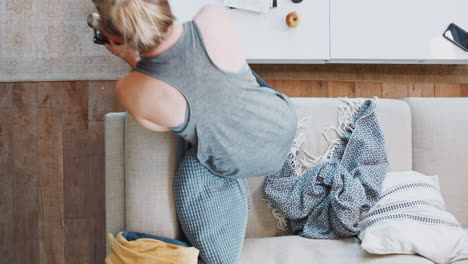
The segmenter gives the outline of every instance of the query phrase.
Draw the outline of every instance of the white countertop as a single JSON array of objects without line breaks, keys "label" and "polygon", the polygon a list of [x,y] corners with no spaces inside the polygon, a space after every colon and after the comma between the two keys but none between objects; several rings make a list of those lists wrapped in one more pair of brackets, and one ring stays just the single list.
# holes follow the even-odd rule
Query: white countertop
[{"label": "white countertop", "polygon": [[406,62],[411,61],[415,63],[468,63],[468,53],[453,44],[443,37],[443,33],[452,22],[468,30],[468,1],[462,0],[413,0],[409,1],[401,0],[384,1],[378,0],[330,0],[331,6],[330,18],[331,24],[331,60],[367,61],[388,62]]},{"label": "white countertop", "polygon": [[[246,49],[248,61],[252,63],[412,63],[461,64],[468,63],[468,53],[449,42],[442,35],[447,26],[452,22],[468,30],[468,0],[414,0],[410,1],[400,0],[387,1],[375,0],[306,0],[296,5],[290,0],[278,0],[278,7],[270,9],[269,13],[259,13],[243,10],[226,8],[231,17],[235,29]],[[223,6],[223,0],[169,0],[179,23],[191,19],[204,4],[215,4]],[[288,28],[285,22],[286,15],[292,11],[297,11],[302,19],[298,28]]]}]

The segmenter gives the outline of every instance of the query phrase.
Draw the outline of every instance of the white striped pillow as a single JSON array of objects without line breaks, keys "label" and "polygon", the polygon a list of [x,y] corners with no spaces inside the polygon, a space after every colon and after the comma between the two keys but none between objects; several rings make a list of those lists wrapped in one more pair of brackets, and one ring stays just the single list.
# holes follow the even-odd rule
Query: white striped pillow
[{"label": "white striped pillow", "polygon": [[358,237],[362,242],[361,247],[369,253],[378,254],[418,254],[438,263],[450,263],[456,260],[468,259],[468,238],[465,232],[453,215],[446,211],[445,204],[440,191],[437,176],[426,176],[413,170],[406,172],[400,172],[388,173],[383,183],[380,200],[368,211],[360,216],[361,231]]}]

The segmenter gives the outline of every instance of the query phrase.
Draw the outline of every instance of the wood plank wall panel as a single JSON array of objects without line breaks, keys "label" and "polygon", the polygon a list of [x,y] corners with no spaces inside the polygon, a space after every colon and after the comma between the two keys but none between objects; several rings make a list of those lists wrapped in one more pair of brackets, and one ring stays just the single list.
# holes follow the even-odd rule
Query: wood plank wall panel
[{"label": "wood plank wall panel", "polygon": [[[93,236],[90,235],[90,218],[80,217],[82,218],[65,218],[65,236],[66,240],[65,247],[65,264],[86,264],[95,263],[92,254]],[[89,195],[89,190],[83,190],[86,191]],[[104,263],[102,261],[98,263]]]},{"label": "wood plank wall panel", "polygon": [[50,108],[39,108],[37,112],[38,132],[38,163],[39,185],[39,231],[40,263],[44,263],[57,264],[64,263],[64,215],[63,192],[63,163],[62,113],[61,105],[49,104],[45,104],[51,106]]},{"label": "wood plank wall panel", "polygon": [[270,83],[272,87],[283,93],[287,93],[291,95],[291,97],[299,97],[301,96],[301,92],[300,81],[298,80],[271,80]]},{"label": "wood plank wall panel", "polygon": [[66,84],[66,82],[39,82],[38,85],[38,108],[47,108],[62,109],[63,103],[63,88]]},{"label": "wood plank wall panel", "polygon": [[105,245],[106,240],[105,219],[105,176],[104,127],[104,122],[93,122],[89,124],[89,172],[91,187],[91,198],[93,202],[90,208],[91,212],[90,218],[91,236],[92,240],[91,249],[91,257],[95,259],[91,262],[100,264],[105,257]]},{"label": "wood plank wall panel", "polygon": [[[103,263],[105,255],[104,182],[104,116],[106,112],[124,109],[117,103],[111,92],[114,82],[77,82],[0,83],[0,210],[1,254],[0,263]],[[90,113],[92,120],[87,120]]]},{"label": "wood plank wall panel", "polygon": [[[70,82],[0,83],[0,211],[1,253],[0,263],[103,263],[105,255],[104,148],[104,118],[106,113],[126,111],[112,94],[116,81],[81,81]],[[409,96],[425,97],[442,96],[468,96],[468,67],[445,65],[422,66],[418,65],[390,66],[372,65],[252,65],[254,69],[271,85],[291,97],[331,97],[335,96],[401,98]]]},{"label": "wood plank wall panel", "polygon": [[384,98],[397,99],[402,99],[408,97],[408,90],[411,84],[407,83],[397,83],[392,82],[390,83],[383,83],[382,86],[382,97]]},{"label": "wood plank wall panel", "polygon": [[371,98],[376,96],[378,97],[382,97],[382,83],[374,82],[357,82],[355,83],[356,91],[356,97],[367,98]]},{"label": "wood plank wall panel", "polygon": [[114,89],[115,81],[89,81],[89,90],[88,117],[90,122],[103,122],[105,114],[113,111],[114,107]]},{"label": "wood plank wall panel", "polygon": [[91,188],[91,199],[93,202],[90,208],[90,218],[91,234],[93,240],[91,256],[97,264],[105,258],[105,191],[104,172],[104,122],[105,114],[109,112],[113,112],[117,103],[117,108],[121,107],[114,97],[114,91],[115,81],[90,81],[89,86],[88,117],[89,125],[88,129],[89,139],[88,149],[89,161],[89,180]]},{"label": "wood plank wall panel", "polygon": [[435,96],[438,97],[460,97],[461,95],[461,85],[459,84],[435,84]]},{"label": "wood plank wall panel", "polygon": [[434,97],[435,93],[435,86],[434,84],[426,83],[412,83],[408,88],[408,96],[411,97]]},{"label": "wood plank wall panel", "polygon": [[88,151],[87,147],[88,143],[88,87],[86,82],[72,82],[63,87],[63,102],[64,106],[63,113],[63,151],[64,173],[64,198],[65,208],[64,213],[66,218],[87,218],[89,215],[89,194],[82,191],[90,188],[88,173]]},{"label": "wood plank wall panel", "polygon": [[13,84],[9,83],[0,83],[0,108],[11,108],[12,102],[12,88]]},{"label": "wood plank wall panel", "polygon": [[354,82],[334,81],[329,81],[328,84],[328,93],[329,97],[355,97],[356,95],[355,84]]},{"label": "wood plank wall panel", "polygon": [[13,209],[14,221],[13,228],[15,237],[14,240],[14,251],[15,263],[31,263],[31,260],[35,260],[39,259],[39,222],[38,183],[39,185],[37,170],[37,112],[35,111],[37,102],[37,83],[16,83],[13,87],[13,171],[14,178],[13,189],[13,197],[14,205]]},{"label": "wood plank wall panel", "polygon": [[335,81],[355,81],[378,82],[439,83],[468,84],[468,66],[464,65],[401,65],[379,64],[300,64],[293,65],[286,64],[252,64],[251,68],[265,79],[280,80],[312,80]]},{"label": "wood plank wall panel", "polygon": [[460,94],[463,97],[468,97],[468,85],[466,84],[462,84],[460,88],[461,89]]},{"label": "wood plank wall panel", "polygon": [[300,82],[300,86],[301,92],[300,97],[328,97],[328,82],[319,81],[305,80],[301,80]]},{"label": "wood plank wall panel", "polygon": [[[66,263],[90,263],[91,254],[92,250],[90,245],[92,229],[90,225],[91,187],[89,177],[89,164],[88,145],[89,141],[88,130],[88,82],[69,82],[63,88],[63,134],[64,192],[65,240],[65,259]],[[86,252],[83,248],[83,243],[87,245]]]},{"label": "wood plank wall panel", "polygon": [[12,165],[13,159],[13,133],[12,135],[13,122],[11,109],[1,109],[6,111],[0,111],[0,213],[0,259],[0,264],[7,264],[14,263],[14,232],[13,228],[14,222],[14,204],[13,197],[14,199],[13,186],[14,182]]}]

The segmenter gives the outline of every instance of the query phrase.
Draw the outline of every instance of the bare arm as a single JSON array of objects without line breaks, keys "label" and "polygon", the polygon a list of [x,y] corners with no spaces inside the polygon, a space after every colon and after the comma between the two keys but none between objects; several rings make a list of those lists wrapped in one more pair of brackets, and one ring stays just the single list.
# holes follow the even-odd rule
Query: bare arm
[{"label": "bare arm", "polygon": [[154,119],[154,115],[150,114],[152,109],[150,105],[154,105],[154,102],[150,102],[151,96],[147,96],[144,92],[144,86],[140,91],[136,91],[133,87],[135,87],[136,83],[132,83],[132,78],[128,75],[117,82],[115,90],[116,96],[119,101],[127,110],[130,115],[141,125],[146,129],[158,132],[167,132],[171,130],[164,126],[158,125],[154,121],[149,119]]},{"label": "bare arm", "polygon": [[201,32],[209,56],[216,66],[224,70],[233,71],[235,72],[240,70],[246,62],[245,51],[242,43],[235,32],[230,19],[228,12],[222,7],[214,5],[204,5],[196,15],[194,19]]}]

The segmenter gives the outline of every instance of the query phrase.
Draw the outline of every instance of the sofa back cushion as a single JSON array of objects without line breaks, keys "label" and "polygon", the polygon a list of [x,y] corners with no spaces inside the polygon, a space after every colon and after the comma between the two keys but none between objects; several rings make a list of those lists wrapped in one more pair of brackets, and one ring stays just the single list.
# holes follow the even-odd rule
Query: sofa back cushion
[{"label": "sofa back cushion", "polygon": [[[172,133],[155,133],[143,128],[127,114],[125,125],[125,170],[126,230],[156,235],[181,240],[182,236],[177,220],[172,193],[172,179],[176,169],[178,157],[177,152],[178,141],[176,136]],[[409,107],[405,102],[396,100],[378,100],[376,112],[385,137],[386,147],[390,164],[389,171],[405,171],[412,170],[411,145],[411,123]],[[323,129],[337,124],[337,108],[340,104],[340,99],[316,98],[292,98],[297,110],[299,120],[307,116],[311,117],[304,130],[307,139],[303,146],[312,154],[317,155],[325,151],[328,145],[321,133]],[[267,205],[263,191],[263,185],[264,177],[248,178],[251,203],[246,237],[251,238],[279,236],[288,233],[277,229],[277,221],[272,215],[271,210]]]},{"label": "sofa back cushion", "polygon": [[[389,171],[402,171],[411,170],[412,166],[411,149],[411,124],[410,113],[408,105],[404,101],[379,99],[377,103],[376,112],[380,125],[385,137],[385,143],[389,161]],[[308,116],[310,118],[305,124],[305,128],[301,130],[307,136],[303,146],[311,155],[318,156],[327,149],[328,144],[322,134],[323,129],[337,126],[337,119],[338,107],[341,103],[340,99],[322,98],[292,98],[297,110],[298,121]],[[272,211],[267,205],[266,198],[263,192],[263,188],[264,177],[248,178],[250,191],[251,205],[246,237],[251,238],[279,236],[289,234],[277,228],[278,221],[272,216]]]},{"label": "sofa back cushion", "polygon": [[439,175],[441,191],[447,206],[447,210],[455,216],[462,226],[468,227],[468,139],[467,135],[468,127],[468,98],[409,98],[405,99],[411,108],[413,132],[413,169],[427,175]]}]

